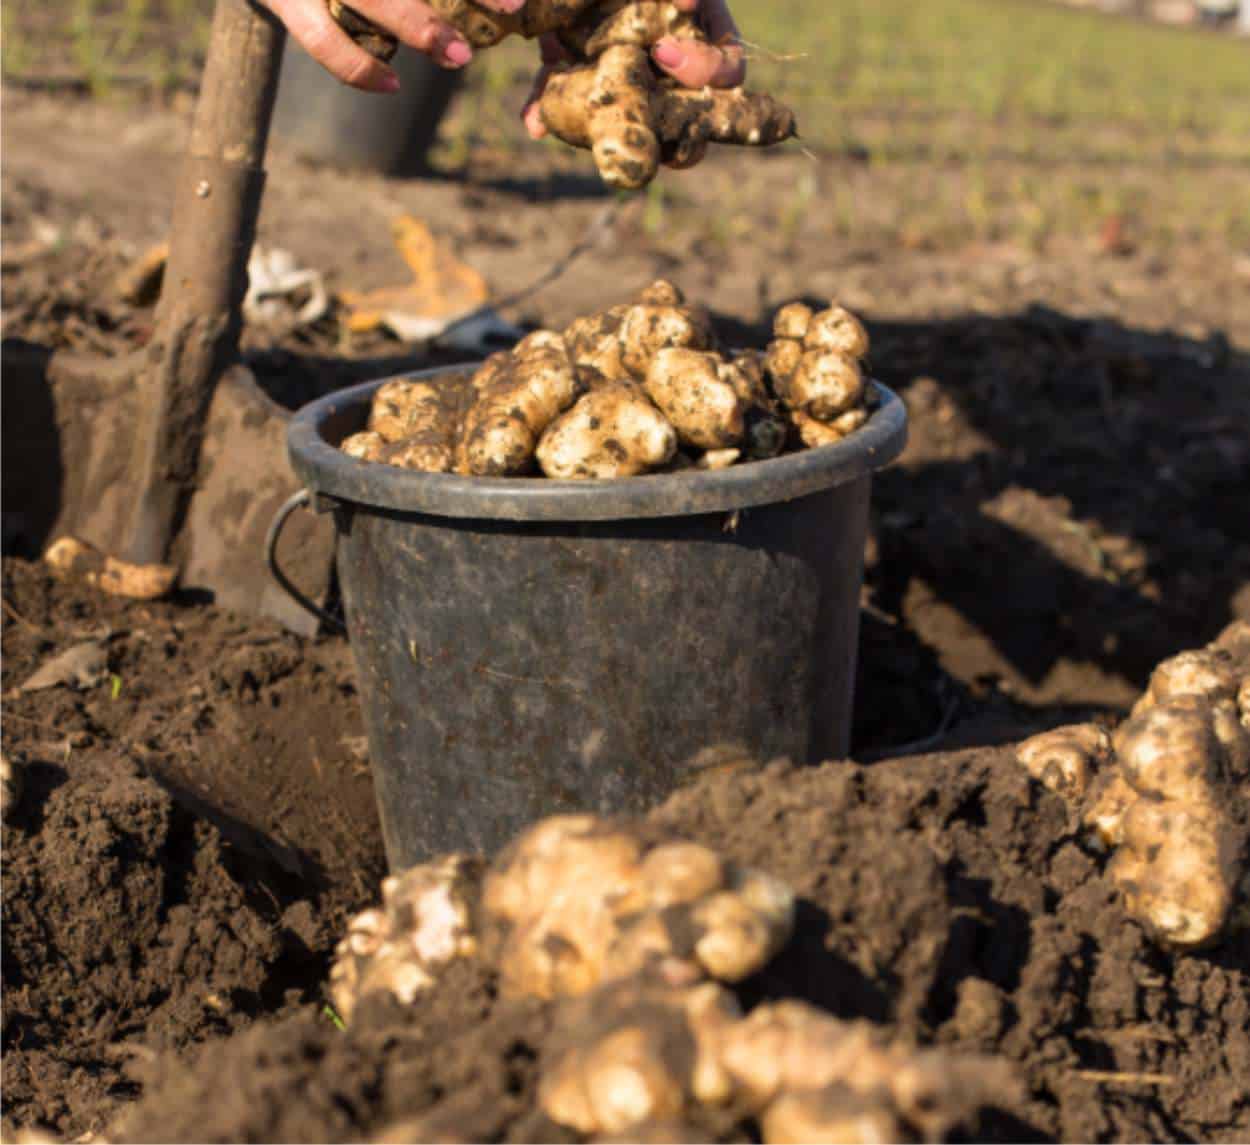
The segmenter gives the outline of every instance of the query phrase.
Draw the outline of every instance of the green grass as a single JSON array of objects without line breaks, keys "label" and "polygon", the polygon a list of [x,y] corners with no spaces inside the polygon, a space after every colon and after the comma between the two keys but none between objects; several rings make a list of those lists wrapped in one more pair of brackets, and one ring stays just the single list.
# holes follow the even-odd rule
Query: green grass
[{"label": "green grass", "polygon": [[753,82],[785,96],[798,108],[805,137],[820,145],[836,145],[861,124],[894,148],[962,152],[982,145],[1013,154],[1075,145],[1081,154],[1180,154],[1250,157],[1250,45],[1231,38],[1165,28],[1024,0],[839,0],[831,5],[815,5],[803,0],[739,0],[736,9],[744,38],[753,45]]}]

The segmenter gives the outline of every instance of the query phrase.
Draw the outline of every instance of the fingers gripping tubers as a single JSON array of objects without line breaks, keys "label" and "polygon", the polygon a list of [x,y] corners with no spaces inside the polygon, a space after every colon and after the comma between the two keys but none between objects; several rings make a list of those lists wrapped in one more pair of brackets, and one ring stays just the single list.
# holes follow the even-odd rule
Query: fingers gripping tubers
[{"label": "fingers gripping tubers", "polygon": [[[768,96],[739,89],[681,89],[650,63],[649,47],[665,37],[703,40],[704,34],[695,17],[667,0],[528,0],[520,12],[509,14],[486,9],[469,0],[431,0],[431,6],[476,48],[486,48],[513,34],[529,37],[555,32],[570,62],[549,77],[538,106],[549,132],[571,145],[591,150],[604,181],[617,188],[638,189],[653,180],[662,159],[684,167],[699,161],[710,142],[768,146],[790,138],[796,133],[793,111]],[[332,15],[351,36],[379,58],[390,58],[396,40],[338,0],[327,0]]]}]

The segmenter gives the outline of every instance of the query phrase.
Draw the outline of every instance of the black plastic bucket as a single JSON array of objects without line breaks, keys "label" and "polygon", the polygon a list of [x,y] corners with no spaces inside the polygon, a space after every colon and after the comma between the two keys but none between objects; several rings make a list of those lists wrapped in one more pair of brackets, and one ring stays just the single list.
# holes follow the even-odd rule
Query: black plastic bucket
[{"label": "black plastic bucket", "polygon": [[655,804],[681,782],[692,758],[711,745],[730,745],[756,757],[815,762],[846,753],[858,632],[858,610],[871,475],[899,454],[906,438],[902,401],[878,385],[879,404],[866,426],[843,443],[739,467],[601,482],[477,478],[415,472],[351,459],[335,447],[365,422],[375,382],[340,391],[301,410],[289,429],[290,456],[316,507],[334,512],[338,536],[337,564],[359,683],[387,852],[393,869],[448,850],[492,851],[539,816],[573,809],[625,814]]}]

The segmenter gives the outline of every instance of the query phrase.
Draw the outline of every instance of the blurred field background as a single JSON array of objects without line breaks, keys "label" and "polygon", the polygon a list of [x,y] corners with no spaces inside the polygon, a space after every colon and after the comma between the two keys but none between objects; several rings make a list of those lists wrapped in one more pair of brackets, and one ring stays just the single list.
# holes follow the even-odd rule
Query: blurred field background
[{"label": "blurred field background", "polygon": [[[1244,180],[1250,172],[1250,40],[1194,29],[1176,29],[1028,0],[841,0],[825,6],[802,0],[735,0],[734,8],[751,55],[752,83],[790,100],[799,111],[803,147],[814,156],[850,159],[897,172],[894,225],[938,239],[953,233],[1044,241],[1057,232],[1087,229],[1110,217],[1132,217],[1139,230],[1163,241],[1214,235],[1239,246],[1250,244],[1250,200]],[[212,0],[50,0],[44,4],[3,5],[3,72],[7,81],[28,87],[73,88],[102,99],[182,98],[192,91],[207,38]],[[516,112],[533,70],[534,46],[511,41],[476,62],[445,126],[435,162],[453,168],[529,146],[516,123]],[[935,164],[959,167],[965,177],[935,192],[925,174]],[[681,193],[656,183],[653,210],[680,213]],[[800,178],[790,210],[807,210]]]}]

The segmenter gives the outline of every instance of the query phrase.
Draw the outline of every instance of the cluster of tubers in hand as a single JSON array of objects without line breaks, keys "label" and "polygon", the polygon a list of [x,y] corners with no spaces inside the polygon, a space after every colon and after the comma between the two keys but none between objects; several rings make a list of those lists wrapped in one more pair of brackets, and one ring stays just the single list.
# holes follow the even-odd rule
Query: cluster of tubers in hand
[{"label": "cluster of tubers in hand", "polygon": [[934,1139],[1002,1095],[1010,1083],[997,1063],[892,1044],[870,1022],[844,1022],[796,1001],[761,1005],[745,1016],[727,986],[759,972],[790,939],[795,904],[790,888],[763,872],[743,868],[693,841],[649,838],[628,826],[589,815],[563,815],[533,825],[489,865],[459,856],[444,857],[385,880],[383,906],[357,916],[338,948],[331,978],[331,1000],[348,1021],[364,995],[383,990],[405,1002],[435,985],[439,969],[456,957],[477,956],[495,966],[503,995],[547,999],[553,1006],[553,1039],[544,1047],[537,1098],[546,1116],[563,1126],[589,1136],[623,1134],[636,1141],[681,1125],[698,1106],[730,1108],[757,1121],[764,1142]]},{"label": "cluster of tubers in hand", "polygon": [[[711,142],[769,147],[796,135],[794,112],[768,95],[741,88],[686,90],[654,68],[648,49],[662,38],[706,41],[696,16],[680,10],[668,0],[528,0],[518,13],[503,13],[487,9],[469,0],[430,0],[431,7],[476,49],[487,48],[514,34],[531,39],[548,33],[556,35],[568,59],[549,78],[539,101],[540,116],[551,134],[574,147],[590,150],[604,181],[615,188],[638,189],[653,180],[661,161],[684,167],[699,162]],[[377,57],[387,59],[396,49],[396,40],[339,0],[328,0],[332,17],[360,44]]]},{"label": "cluster of tubers in hand", "polygon": [[494,354],[470,378],[404,379],[387,382],[376,392],[366,429],[345,439],[340,448],[351,456],[422,471],[496,477],[540,473],[555,479],[611,479],[685,468],[720,469],[739,461],[764,460],[791,448],[815,447],[840,441],[868,421],[868,391],[860,364],[868,349],[867,331],[856,317],[837,304],[817,313],[802,303],[787,304],[777,313],[768,352],[719,352],[707,313],[687,302],[674,284],[659,279],[626,303],[575,321],[561,333],[541,329],[527,336],[511,351]]},{"label": "cluster of tubers in hand", "polygon": [[1250,780],[1250,623],[1236,622],[1206,648],[1183,652],[1159,665],[1129,716],[1112,735],[1094,724],[1072,725],[1036,736],[1020,745],[1016,757],[1032,776],[1077,807],[1083,826],[1114,852],[1107,873],[1121,891],[1127,911],[1161,943],[1179,949],[1199,948],[1219,940],[1233,916],[1245,844],[1245,816],[1236,814]]}]

